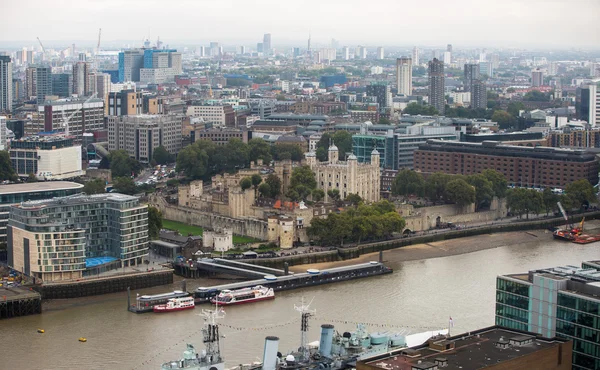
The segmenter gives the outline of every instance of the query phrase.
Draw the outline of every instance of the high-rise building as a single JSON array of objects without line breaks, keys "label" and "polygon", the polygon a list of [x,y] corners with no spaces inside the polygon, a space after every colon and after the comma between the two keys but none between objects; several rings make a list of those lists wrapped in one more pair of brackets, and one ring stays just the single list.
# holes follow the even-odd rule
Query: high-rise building
[{"label": "high-rise building", "polygon": [[[37,201],[19,203],[11,206],[8,227],[8,264],[16,270],[47,282],[65,280],[75,280],[83,278],[86,270],[86,260],[101,257],[103,262],[115,261],[111,268],[141,265],[148,255],[148,207],[140,202],[137,197],[115,193],[107,194],[85,195],[81,194]],[[50,220],[44,224],[38,220]],[[43,248],[44,253],[37,253]]]},{"label": "high-rise building", "polygon": [[346,46],[345,45],[342,49],[342,58],[345,60],[349,60],[350,58],[350,48]]},{"label": "high-rise building", "polygon": [[543,86],[544,82],[543,77],[543,71],[536,69],[531,72],[532,77],[531,78],[531,85],[532,87],[536,87]]},{"label": "high-rise building", "polygon": [[51,68],[46,66],[32,66],[27,68],[26,73],[27,85],[26,89],[28,97],[29,98],[35,97],[37,103],[42,104],[45,100],[47,95],[51,95],[52,87]]},{"label": "high-rise building", "polygon": [[168,115],[139,115],[135,116],[109,116],[108,121],[108,133],[109,151],[118,150],[126,150],[130,156],[143,163],[149,163],[152,161],[154,152],[159,146],[163,146],[170,154],[176,154],[181,148],[182,143],[181,139],[182,135],[182,116]]},{"label": "high-rise building", "polygon": [[492,63],[487,61],[482,61],[480,62],[479,63],[479,71],[480,75],[486,75],[491,77],[492,76],[494,71],[492,67]]},{"label": "high-rise building", "polygon": [[79,61],[73,65],[73,79],[72,77],[73,85],[73,93],[80,97],[83,96],[89,95],[91,91],[90,77],[91,69],[91,63],[83,61]]},{"label": "high-rise building", "polygon": [[264,53],[264,44],[262,43],[257,43],[257,48],[256,46],[257,52],[258,53]]},{"label": "high-rise building", "polygon": [[576,115],[578,119],[587,121],[591,125],[600,127],[600,79],[595,79],[577,89],[576,94]]},{"label": "high-rise building", "polygon": [[453,50],[452,44],[447,44],[447,48],[446,51],[448,52],[452,52]]},{"label": "high-rise building", "polygon": [[210,56],[213,57],[221,55],[219,53],[220,49],[219,44],[218,42],[210,42]]},{"label": "high-rise building", "polygon": [[381,110],[385,109],[387,107],[391,106],[391,96],[390,87],[385,84],[372,84],[367,86],[366,91],[367,96],[371,96],[376,97],[378,103]]},{"label": "high-rise building", "polygon": [[24,136],[31,136],[36,135],[40,132],[58,131],[75,137],[74,143],[81,143],[83,137],[83,133],[89,133],[104,129],[104,101],[96,98],[92,99],[68,99],[53,101],[48,101],[43,104],[38,105],[36,114],[34,114],[32,122],[26,125]]},{"label": "high-rise building", "polygon": [[0,150],[4,150],[6,149],[7,137],[7,117],[5,116],[0,116]]},{"label": "high-rise building", "polygon": [[377,59],[381,59],[380,60],[384,59],[384,48],[382,47],[378,47],[377,50]]},{"label": "high-rise building", "polygon": [[600,299],[600,265],[599,261],[582,262],[581,268],[571,265],[530,271],[523,273],[498,276],[496,282],[496,324],[507,328],[530,331],[547,338],[555,337],[573,340],[572,369],[577,370],[600,369]]},{"label": "high-rise building", "polygon": [[590,70],[590,77],[592,78],[596,78],[600,77],[600,63],[594,62],[590,62],[590,66],[589,64]]},{"label": "high-rise building", "polygon": [[266,55],[270,55],[272,54],[271,35],[272,34],[268,33],[263,35],[263,51]]},{"label": "high-rise building", "polygon": [[130,50],[121,51],[118,56],[119,64],[119,82],[130,82],[128,81],[139,82],[140,80],[140,69],[144,67],[144,50],[138,49],[134,49]]},{"label": "high-rise building", "polygon": [[143,96],[141,92],[137,92],[134,90],[120,90],[122,91],[109,93],[108,100],[108,116],[117,116],[138,115],[142,114],[143,108]]},{"label": "high-rise building", "polygon": [[111,76],[108,74],[99,72],[95,72],[90,75],[90,84],[91,82],[90,93],[95,95],[96,97],[104,101],[104,105],[105,113],[108,114],[108,97],[111,90]]},{"label": "high-rise building", "polygon": [[477,64],[465,64],[464,67],[464,90],[468,92],[471,91],[472,87],[472,83],[474,80],[478,80],[480,77],[479,69],[479,65]]},{"label": "high-rise building", "polygon": [[499,54],[495,53],[493,55],[492,53],[490,60],[492,64],[492,67],[495,71],[496,70],[498,69],[500,64],[499,63]]},{"label": "high-rise building", "polygon": [[52,94],[62,98],[70,97],[72,93],[73,82],[72,81],[73,76],[69,73],[59,73],[51,75],[52,85]]},{"label": "high-rise building", "polygon": [[413,49],[412,54],[412,61],[415,66],[419,66],[420,64],[419,54],[419,50],[418,47],[415,46]]},{"label": "high-rise building", "polygon": [[445,86],[444,63],[440,61],[436,58],[432,59],[434,60],[428,62],[429,95],[429,104],[436,108],[441,116],[445,113]]},{"label": "high-rise building", "polygon": [[487,109],[487,95],[486,84],[481,80],[477,79],[472,81],[471,86],[471,109]]},{"label": "high-rise building", "polygon": [[200,57],[205,57],[207,56],[206,47],[204,46],[200,46],[198,50],[198,53]]},{"label": "high-rise building", "polygon": [[0,55],[0,112],[9,112],[12,110],[13,92],[12,62],[10,56]]},{"label": "high-rise building", "polygon": [[396,80],[397,84],[398,94],[407,96],[412,95],[412,59],[408,57],[401,57],[396,60]]}]

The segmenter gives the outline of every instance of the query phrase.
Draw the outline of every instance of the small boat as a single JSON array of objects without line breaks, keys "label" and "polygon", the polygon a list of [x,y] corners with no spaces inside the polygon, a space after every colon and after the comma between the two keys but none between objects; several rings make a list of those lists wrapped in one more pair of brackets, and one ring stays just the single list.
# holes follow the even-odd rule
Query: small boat
[{"label": "small boat", "polygon": [[162,304],[153,306],[153,312],[164,312],[179,311],[189,309],[193,309],[195,306],[194,297],[184,297],[182,298],[172,298],[168,300],[166,304]]},{"label": "small boat", "polygon": [[37,332],[42,334],[46,332],[45,331],[44,329],[38,329]]},{"label": "small boat", "polygon": [[81,342],[87,342],[87,339],[83,337],[80,337],[79,340]]},{"label": "small boat", "polygon": [[276,298],[275,297],[273,288],[270,288],[259,285],[254,287],[235,290],[223,290],[215,297],[211,299],[211,303],[221,306],[248,303]]},{"label": "small boat", "polygon": [[573,229],[558,229],[553,232],[553,235],[554,239],[569,241],[571,241],[575,240],[575,239],[578,234],[572,230],[575,230]]}]

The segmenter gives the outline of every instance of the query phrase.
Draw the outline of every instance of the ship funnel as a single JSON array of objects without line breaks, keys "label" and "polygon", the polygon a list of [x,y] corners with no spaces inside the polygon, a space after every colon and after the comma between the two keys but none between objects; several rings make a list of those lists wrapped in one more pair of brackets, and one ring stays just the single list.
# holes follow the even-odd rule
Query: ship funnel
[{"label": "ship funnel", "polygon": [[274,336],[267,336],[265,339],[265,345],[263,359],[263,365],[262,370],[276,370],[277,364],[278,346],[279,338]]},{"label": "ship funnel", "polygon": [[319,348],[319,352],[321,356],[328,358],[331,356],[332,344],[333,342],[334,326],[329,324],[322,324],[321,327],[321,334]]}]

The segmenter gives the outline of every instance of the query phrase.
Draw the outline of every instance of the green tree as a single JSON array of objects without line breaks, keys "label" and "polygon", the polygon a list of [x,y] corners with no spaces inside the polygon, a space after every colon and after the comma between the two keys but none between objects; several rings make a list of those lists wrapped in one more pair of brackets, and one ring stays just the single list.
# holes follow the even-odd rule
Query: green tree
[{"label": "green tree", "polygon": [[363,200],[358,194],[350,193],[349,195],[348,193],[345,199],[345,200],[351,203],[355,206],[356,206],[362,203],[363,201]]},{"label": "green tree", "polygon": [[169,163],[172,163],[174,159],[172,155],[167,151],[165,147],[161,145],[155,149],[153,154],[153,158],[156,163],[157,164],[161,165],[165,165]]},{"label": "green tree", "polygon": [[424,105],[416,103],[411,103],[407,105],[407,107],[403,110],[403,114],[416,115],[437,115],[440,113],[433,106],[429,105]]},{"label": "green tree", "polygon": [[501,110],[496,110],[493,114],[491,118],[491,120],[498,123],[500,129],[507,129],[512,127],[516,124],[516,119],[512,115],[505,111]]},{"label": "green tree", "polygon": [[524,95],[523,100],[528,101],[545,102],[550,101],[550,94],[548,94],[535,90],[531,90],[533,91],[528,92]]},{"label": "green tree", "polygon": [[337,189],[329,189],[327,192],[328,197],[332,199],[333,201],[337,201],[340,200],[340,191]]},{"label": "green tree", "polygon": [[[207,152],[207,147],[214,146],[212,142],[204,140],[200,140],[191,145],[185,146],[178,154],[176,167],[178,172],[183,172],[187,178],[192,180],[201,178],[207,174],[209,163],[209,156]],[[201,142],[209,143],[205,144]]]},{"label": "green tree", "polygon": [[13,169],[12,165],[8,151],[0,151],[0,181],[17,181],[17,175]]},{"label": "green tree", "polygon": [[477,175],[471,175],[466,178],[469,184],[475,187],[475,198],[476,210],[478,210],[489,207],[494,196],[493,184],[482,173]]},{"label": "green tree", "polygon": [[390,119],[389,119],[385,117],[381,117],[379,120],[378,124],[385,125],[390,125],[391,123]]},{"label": "green tree", "polygon": [[521,110],[525,110],[525,107],[523,103],[521,102],[510,102],[507,107],[507,112],[511,115],[515,117],[518,117]]},{"label": "green tree", "polygon": [[294,188],[299,185],[303,185],[312,191],[312,189],[315,189],[317,184],[314,173],[309,166],[301,166],[293,169],[290,181],[290,187]]},{"label": "green tree", "polygon": [[455,179],[448,182],[445,189],[446,196],[448,200],[460,206],[464,206],[475,202],[476,198],[476,192],[474,187],[470,185],[465,181],[461,179]]},{"label": "green tree", "polygon": [[274,160],[287,160],[291,159],[293,161],[301,161],[304,156],[302,149],[298,145],[291,143],[280,143],[272,146],[271,150]]},{"label": "green tree", "polygon": [[158,239],[161,230],[163,226],[162,223],[162,214],[159,209],[155,207],[149,206],[148,209],[148,232],[151,239]]},{"label": "green tree", "polygon": [[322,200],[324,198],[325,194],[323,190],[321,189],[314,189],[312,192],[312,199],[313,201],[318,202]]},{"label": "green tree", "polygon": [[352,152],[352,135],[348,131],[344,130],[340,130],[335,132],[333,136],[333,143],[337,146],[340,160],[346,160],[346,154]]},{"label": "green tree", "polygon": [[507,205],[512,212],[520,216],[524,214],[529,218],[529,214],[532,213],[536,214],[540,213],[543,207],[543,198],[541,193],[533,189],[518,188],[512,189],[507,192]]},{"label": "green tree", "polygon": [[260,185],[258,188],[258,192],[260,196],[265,197],[270,197],[271,195],[271,189],[269,185],[266,182],[261,184]]},{"label": "green tree", "polygon": [[330,143],[332,139],[332,135],[328,133],[324,133],[319,140],[316,145],[316,155],[318,160],[322,162],[327,161],[328,159],[328,149],[330,145]]},{"label": "green tree", "polygon": [[422,196],[425,188],[425,181],[420,173],[408,169],[404,169],[399,171],[392,183],[392,187],[391,190],[393,195],[408,196],[414,194]]},{"label": "green tree", "polygon": [[285,196],[291,200],[295,202],[301,199],[300,195],[295,189],[291,188],[286,191]]},{"label": "green tree", "polygon": [[328,150],[322,147],[318,147],[316,150],[316,156],[319,161],[323,162],[328,160]]},{"label": "green tree", "polygon": [[453,179],[454,176],[439,172],[437,172],[432,174],[426,179],[425,184],[425,193],[428,198],[433,201],[439,201],[444,199],[446,188],[447,183]]},{"label": "green tree", "polygon": [[280,179],[277,175],[271,174],[266,177],[265,183],[269,185],[270,191],[270,197],[274,198],[280,195],[281,194],[282,184]]},{"label": "green tree", "polygon": [[168,179],[166,183],[167,185],[167,186],[171,187],[175,187],[179,185],[179,180],[175,179],[169,179],[169,181]]},{"label": "green tree", "polygon": [[252,186],[252,181],[250,177],[246,177],[240,180],[240,186],[243,191],[247,190],[248,189]]},{"label": "green tree", "polygon": [[84,184],[83,191],[85,193],[88,195],[105,193],[106,191],[106,187],[105,180],[101,179],[92,179]]},{"label": "green tree", "polygon": [[584,208],[582,207],[591,204],[589,203],[595,202],[595,192],[593,187],[590,182],[586,179],[582,179],[576,181],[569,184],[565,187],[565,193],[571,201],[573,207]]},{"label": "green tree", "polygon": [[505,176],[500,172],[493,169],[487,169],[482,172],[482,175],[486,177],[492,184],[494,195],[500,199],[506,197],[506,193],[508,188],[508,184]]},{"label": "green tree", "polygon": [[38,181],[38,180],[35,174],[33,173],[29,173],[27,181],[29,183],[34,183]]},{"label": "green tree", "polygon": [[557,203],[559,200],[559,196],[553,193],[551,188],[547,187],[543,189],[542,196],[543,207],[546,212],[547,216],[548,215],[557,207]]},{"label": "green tree", "polygon": [[110,167],[111,173],[113,178],[120,177],[130,177],[136,174],[142,168],[139,162],[133,158],[130,157],[126,150],[122,150],[112,151],[109,155],[110,159]]},{"label": "green tree", "polygon": [[137,192],[137,188],[132,178],[130,177],[118,177],[113,179],[113,191],[119,193],[131,195],[135,194]]},{"label": "green tree", "polygon": [[251,177],[252,186],[254,187],[255,192],[256,194],[259,184],[263,183],[262,182],[262,177],[258,174],[253,174]]},{"label": "green tree", "polygon": [[257,161],[258,159],[262,159],[264,164],[268,164],[272,161],[271,148],[267,142],[260,138],[253,138],[248,142],[249,152],[249,161]]}]

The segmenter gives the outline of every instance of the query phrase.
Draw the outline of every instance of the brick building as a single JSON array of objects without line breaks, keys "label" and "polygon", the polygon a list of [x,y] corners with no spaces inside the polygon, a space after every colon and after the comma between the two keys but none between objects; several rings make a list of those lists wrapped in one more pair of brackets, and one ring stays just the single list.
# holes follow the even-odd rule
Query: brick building
[{"label": "brick building", "polygon": [[493,141],[486,141],[482,143],[451,142],[436,140],[429,140],[426,144],[422,144],[414,154],[414,169],[424,173],[433,173],[438,172],[467,175],[480,173],[486,169],[494,169],[504,174],[509,184],[521,187],[553,187],[563,188],[569,183],[582,179],[588,179],[592,185],[598,184],[599,159],[593,154],[580,150],[563,149],[543,147],[523,147],[503,144]]}]

